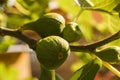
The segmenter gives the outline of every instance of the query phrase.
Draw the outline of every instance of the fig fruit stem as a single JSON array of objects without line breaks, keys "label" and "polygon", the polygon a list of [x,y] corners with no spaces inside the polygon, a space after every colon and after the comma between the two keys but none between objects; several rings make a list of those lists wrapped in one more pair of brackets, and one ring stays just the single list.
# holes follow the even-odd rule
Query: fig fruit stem
[{"label": "fig fruit stem", "polygon": [[55,77],[55,70],[51,70],[52,80],[56,80]]},{"label": "fig fruit stem", "polygon": [[107,68],[113,73],[120,78],[120,72],[118,70],[108,63],[104,61],[102,61],[102,64]]},{"label": "fig fruit stem", "polygon": [[[70,45],[70,47],[71,51],[80,52],[94,52],[95,49],[108,43],[112,41],[116,40],[120,38],[120,31],[119,31],[114,34],[106,38],[96,42],[84,45],[80,45],[76,46]],[[37,41],[26,36],[19,31],[19,29],[10,29],[2,27],[0,27],[0,35],[3,36],[7,35],[15,37],[23,41],[29,45],[31,49],[35,50],[36,48],[36,43]]]},{"label": "fig fruit stem", "polygon": [[42,66],[41,65],[41,70],[40,79],[38,80],[56,80],[55,77],[55,70],[53,69],[54,70],[49,70],[45,68]]}]

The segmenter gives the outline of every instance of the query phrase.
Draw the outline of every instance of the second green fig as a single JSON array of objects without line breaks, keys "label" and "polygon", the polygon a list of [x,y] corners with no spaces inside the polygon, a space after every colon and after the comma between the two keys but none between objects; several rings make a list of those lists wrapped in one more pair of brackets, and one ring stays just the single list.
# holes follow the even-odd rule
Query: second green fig
[{"label": "second green fig", "polygon": [[68,41],[69,42],[73,42],[77,41],[82,37],[82,33],[80,28],[78,24],[74,22],[70,22],[68,23],[67,23],[62,33],[62,37]]},{"label": "second green fig", "polygon": [[116,46],[109,46],[111,47],[107,47],[102,49],[95,52],[95,56],[96,55],[101,59],[104,61],[108,62],[109,63],[114,64],[120,61],[120,47]]},{"label": "second green fig", "polygon": [[62,31],[63,31],[63,30],[65,26],[65,20],[60,14],[56,13],[48,13],[44,15],[37,20],[33,22],[23,25],[20,30],[22,31],[27,30],[32,30],[39,34],[42,38],[49,36],[54,35],[60,36]]}]

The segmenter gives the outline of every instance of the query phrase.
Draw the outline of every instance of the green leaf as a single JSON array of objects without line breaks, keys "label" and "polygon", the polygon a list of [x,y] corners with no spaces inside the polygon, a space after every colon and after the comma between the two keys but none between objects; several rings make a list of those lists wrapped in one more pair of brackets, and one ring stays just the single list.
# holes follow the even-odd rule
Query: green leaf
[{"label": "green leaf", "polygon": [[115,33],[115,32],[120,30],[120,26],[119,28],[120,24],[120,20],[119,15],[116,15],[112,16],[108,15],[108,27],[111,32],[111,33]]},{"label": "green leaf", "polygon": [[[94,35],[92,25],[93,27],[92,22],[93,24],[93,18],[90,11],[84,11],[81,15],[79,19],[78,18],[78,23],[81,30],[85,38],[85,39],[89,41],[89,40],[93,40],[95,38]],[[87,17],[86,18],[86,16],[87,16]]]},{"label": "green leaf", "polygon": [[[43,14],[48,6],[48,4],[49,0],[17,0],[17,1],[22,7],[19,8],[24,8],[24,9],[29,11],[31,15],[32,13],[33,17],[36,13],[36,15],[40,15]],[[21,10],[21,9],[18,8],[18,10],[22,11]]]},{"label": "green leaf", "polygon": [[[95,26],[97,29],[103,33],[109,33],[109,32],[113,34],[120,30],[120,26],[119,28],[120,24],[120,19],[118,13],[114,14],[115,15],[110,15],[102,13],[101,14],[102,18],[102,22],[101,23],[97,23]],[[102,30],[103,28],[103,32]]]},{"label": "green leaf", "polygon": [[[59,7],[66,12],[71,15],[74,16],[79,12],[77,11],[81,8],[79,6],[75,4],[74,0],[55,0],[58,4]],[[67,4],[67,5],[66,6],[66,4]]]},{"label": "green leaf", "polygon": [[[15,3],[16,8],[20,11],[18,12],[23,14],[21,17],[25,15],[26,15],[26,18],[32,20],[32,21],[37,19],[44,14],[47,8],[48,8],[48,4],[49,0],[17,0],[16,5]],[[24,19],[24,18],[23,17],[23,19]]]},{"label": "green leaf", "polygon": [[15,5],[15,9],[11,8],[8,10],[10,12],[10,16],[9,14],[8,17],[7,26],[10,28],[17,28],[21,26],[26,23],[33,21],[37,19],[44,14],[47,8],[48,8],[48,4],[49,0],[16,0],[14,7]]},{"label": "green leaf", "polygon": [[113,15],[112,12],[110,12],[106,10],[97,8],[98,9],[86,9],[88,10],[97,11],[107,13],[111,15]]},{"label": "green leaf", "polygon": [[96,0],[90,0],[92,1],[94,5],[93,8],[98,9],[103,9],[108,11],[112,11],[114,7],[116,7],[118,3],[119,5],[120,1],[118,0],[98,0],[100,1]]},{"label": "green leaf", "polygon": [[77,70],[71,78],[70,80],[88,80],[89,77],[89,80],[94,80],[94,78],[96,74],[101,67],[101,63],[102,64],[100,59],[96,58],[92,60],[83,66],[78,70]]},{"label": "green leaf", "polygon": [[[111,13],[112,11],[120,2],[119,0],[99,0],[101,1],[95,0],[77,0],[77,1],[81,8],[88,10],[93,10],[103,12],[105,12],[109,14],[113,14]],[[103,3],[104,3],[104,4],[103,5]]]},{"label": "green leaf", "polygon": [[80,6],[80,7],[84,9],[89,8],[93,6],[93,3],[89,0],[90,1],[86,0],[76,0],[76,1]]},{"label": "green leaf", "polygon": [[80,62],[74,62],[71,67],[71,70],[74,71],[78,70],[79,68],[87,63],[92,60],[92,56],[90,54],[83,52],[75,52],[75,54],[80,60]]}]

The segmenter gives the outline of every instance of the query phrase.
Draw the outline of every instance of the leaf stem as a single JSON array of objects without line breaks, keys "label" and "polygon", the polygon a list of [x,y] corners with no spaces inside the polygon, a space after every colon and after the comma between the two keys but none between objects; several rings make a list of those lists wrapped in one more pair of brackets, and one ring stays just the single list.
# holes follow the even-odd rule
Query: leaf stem
[{"label": "leaf stem", "polygon": [[85,9],[81,9],[75,17],[74,22],[78,23],[77,22],[78,20],[80,15],[81,15],[84,10]]},{"label": "leaf stem", "polygon": [[106,62],[102,61],[102,64],[112,72],[117,76],[120,78],[120,72],[115,68],[113,66]]}]

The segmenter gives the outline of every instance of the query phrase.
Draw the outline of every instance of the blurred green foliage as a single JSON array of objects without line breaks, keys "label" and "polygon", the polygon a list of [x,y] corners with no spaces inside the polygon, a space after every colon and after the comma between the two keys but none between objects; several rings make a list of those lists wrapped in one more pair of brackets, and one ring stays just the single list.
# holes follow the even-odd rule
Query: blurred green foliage
[{"label": "blurred green foliage", "polygon": [[[16,69],[12,66],[6,66],[4,63],[0,62],[0,80],[19,80],[19,74],[17,70],[18,69]],[[38,79],[30,77],[28,78],[23,79],[25,80],[38,80]]]},{"label": "blurred green foliage", "polygon": [[18,80],[18,73],[16,69],[11,66],[7,67],[6,66],[4,63],[0,63],[0,80]]},{"label": "blurred green foliage", "polygon": [[4,36],[6,37],[1,38],[0,43],[0,53],[3,53],[7,51],[8,47],[16,42],[16,39],[12,37],[8,36]]}]

